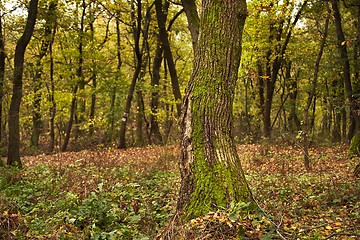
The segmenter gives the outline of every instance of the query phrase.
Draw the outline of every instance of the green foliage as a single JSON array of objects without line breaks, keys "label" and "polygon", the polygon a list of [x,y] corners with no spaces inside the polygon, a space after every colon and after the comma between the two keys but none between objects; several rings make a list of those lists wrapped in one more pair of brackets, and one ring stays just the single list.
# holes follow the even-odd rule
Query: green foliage
[{"label": "green foliage", "polygon": [[[28,157],[24,159],[24,170],[0,166],[0,239],[14,238],[21,239],[152,239],[165,230],[172,229],[179,183],[177,166],[178,156],[178,148],[146,148],[123,151],[89,151]],[[359,198],[360,182],[351,176],[356,159],[346,159],[347,152],[344,147],[310,149],[309,153],[313,159],[313,168],[311,172],[304,171],[299,150],[268,146],[269,154],[264,156],[259,153],[260,145],[243,145],[238,148],[247,178],[259,207],[253,203],[241,202],[232,202],[230,206],[208,212],[173,229],[182,239],[190,239],[196,236],[207,239],[217,236],[221,239],[279,239],[279,233],[287,239],[322,239],[334,234],[347,234],[355,237],[360,234],[358,229],[353,227],[358,223],[360,203]]]},{"label": "green foliage", "polygon": [[[174,186],[176,175],[172,173],[153,171],[143,175],[131,174],[130,169],[118,168],[108,169],[106,178],[118,178],[119,180],[115,185],[110,185],[107,180],[100,180],[96,186],[87,193],[74,192],[67,188],[69,184],[68,174],[80,174],[84,171],[91,171],[97,169],[67,169],[68,173],[63,173],[57,169],[40,164],[21,172],[15,170],[1,168],[0,188],[1,196],[5,196],[6,204],[0,204],[0,213],[11,210],[13,212],[20,212],[26,232],[18,232],[13,236],[20,240],[28,236],[34,238],[55,237],[63,239],[127,239],[131,238],[138,239],[150,238],[162,227],[173,213],[176,193]],[[99,176],[97,172],[91,172],[101,179],[106,176]]]}]

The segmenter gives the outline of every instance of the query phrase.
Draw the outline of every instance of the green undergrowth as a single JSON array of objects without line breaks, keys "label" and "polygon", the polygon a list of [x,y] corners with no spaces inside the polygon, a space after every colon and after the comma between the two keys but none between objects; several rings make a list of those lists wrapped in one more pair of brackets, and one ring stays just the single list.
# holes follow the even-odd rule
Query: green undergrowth
[{"label": "green undergrowth", "polygon": [[[5,168],[0,168],[0,239],[48,239],[52,238],[61,239],[149,239],[155,235],[157,231],[165,225],[169,217],[173,214],[177,191],[177,173],[165,171],[157,171],[153,169],[147,172],[138,171],[125,167],[114,167],[100,170],[92,167],[75,168],[69,167],[62,170],[38,163],[32,168],[21,170]],[[75,188],[71,190],[68,186],[75,186],[73,181],[83,181],[81,177],[76,176],[93,175],[94,187],[87,189]]]},{"label": "green undergrowth", "polygon": [[302,164],[301,151],[270,146],[267,156],[260,155],[259,146],[245,145],[238,148],[245,174],[256,201],[256,205],[248,203],[233,203],[229,206],[200,216],[185,223],[177,224],[175,211],[180,178],[178,171],[179,149],[174,148],[138,149],[124,151],[88,151],[50,156],[43,155],[26,159],[23,170],[19,170],[0,166],[0,239],[151,239],[163,237],[162,239],[344,239],[358,239],[360,235],[360,181],[352,176],[353,167],[356,160],[346,158],[347,152],[336,148],[320,148],[310,150],[312,171],[306,171]]}]

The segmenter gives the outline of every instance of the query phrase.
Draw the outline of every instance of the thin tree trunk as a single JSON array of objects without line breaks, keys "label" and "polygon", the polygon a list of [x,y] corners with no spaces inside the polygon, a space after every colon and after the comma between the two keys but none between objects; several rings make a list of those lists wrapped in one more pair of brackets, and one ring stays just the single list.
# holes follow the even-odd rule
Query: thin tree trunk
[{"label": "thin tree trunk", "polygon": [[[144,47],[146,43],[148,35],[149,26],[150,18],[150,11],[153,5],[149,6],[145,18],[145,23],[143,37],[143,43],[140,49],[140,40],[142,17],[142,5],[141,0],[137,1],[137,14],[136,23],[133,24],[134,48],[136,60],[136,67],[132,79],[127,98],[123,115],[121,122],[120,131],[120,135],[118,149],[122,149],[126,148],[126,130],[127,122],[131,107],[131,104],[133,97],[137,80],[141,71],[143,58]],[[133,21],[135,21],[135,15],[132,16]]]},{"label": "thin tree trunk", "polygon": [[[119,9],[116,13],[116,35],[117,39],[116,44],[117,66],[116,71],[116,82],[120,81],[121,71],[122,62],[121,51],[121,40],[120,19],[120,12]],[[110,106],[110,110],[109,108],[110,114],[110,128],[108,132],[106,137],[108,141],[114,140],[113,139],[114,134],[115,118],[115,112],[116,94],[117,90],[116,86],[114,86],[111,91]]]},{"label": "thin tree trunk", "polygon": [[300,121],[296,112],[296,107],[298,92],[298,74],[296,74],[295,78],[291,78],[290,73],[291,63],[292,62],[288,63],[286,74],[288,79],[287,83],[288,83],[289,98],[290,108],[290,112],[288,117],[288,121],[289,129],[292,134],[296,133],[300,130],[301,126],[301,125]]},{"label": "thin tree trunk", "polygon": [[[267,55],[267,71],[266,69],[268,79],[265,83],[266,88],[265,95],[263,122],[264,124],[264,134],[267,139],[271,136],[271,112],[275,86],[278,76],[279,71],[288,45],[291,38],[292,32],[300,17],[304,8],[307,4],[308,0],[305,0],[298,11],[295,17],[288,30],[283,44],[279,46],[281,40],[283,29],[283,21],[277,24],[278,25],[276,35],[274,34],[276,29],[274,22],[270,26],[270,34],[269,41],[271,42],[275,39],[277,44],[275,48],[275,53],[271,48]],[[272,59],[272,56],[275,56],[275,59]]]},{"label": "thin tree trunk", "polygon": [[[55,143],[55,121],[56,111],[55,92],[54,73],[54,67],[53,48],[53,41],[52,41],[49,47],[50,61],[50,90],[49,99],[51,104],[50,109],[50,137],[51,141],[50,144],[49,151],[52,152],[54,151]],[[54,36],[56,27],[54,27],[54,31],[53,38],[54,40]]]},{"label": "thin tree trunk", "polygon": [[2,13],[0,10],[0,144],[1,148],[3,143],[4,143],[3,138],[3,134],[4,136],[2,129],[3,131],[3,103],[4,92],[5,72],[5,62],[6,58],[5,51],[5,44],[2,26]]},{"label": "thin tree trunk", "polygon": [[17,43],[15,51],[14,63],[13,92],[11,100],[8,119],[9,125],[9,141],[7,161],[7,165],[17,165],[18,167],[22,167],[20,156],[20,130],[19,121],[20,107],[22,95],[22,79],[24,63],[24,57],[27,46],[32,36],[36,20],[37,12],[38,0],[31,0],[30,2],[26,24],[24,31]]},{"label": "thin tree trunk", "polygon": [[[95,113],[96,103],[96,99],[97,79],[97,68],[96,63],[93,58],[92,63],[92,74],[91,79],[92,83],[91,100],[90,108],[89,121],[89,134],[90,138],[92,138],[95,130],[94,129]],[[94,45],[95,40],[94,37],[95,33],[94,26],[94,21],[91,21],[89,25],[90,25],[90,32],[92,44]],[[91,18],[95,19],[94,14],[91,14]]]},{"label": "thin tree trunk", "polygon": [[340,11],[338,5],[338,0],[331,0],[331,4],[332,6],[335,24],[337,37],[338,37],[338,47],[340,54],[340,58],[343,65],[343,78],[345,87],[345,91],[348,101],[350,105],[350,125],[348,135],[348,140],[350,141],[354,135],[357,127],[358,121],[356,111],[358,108],[356,105],[356,99],[354,99],[352,88],[351,79],[350,68],[350,64],[348,56],[347,47],[345,36],[343,31]]},{"label": "thin tree trunk", "polygon": [[157,45],[153,62],[152,71],[151,85],[152,87],[151,102],[150,129],[150,135],[152,143],[157,144],[161,144],[162,142],[162,136],[160,132],[158,120],[159,95],[160,77],[160,71],[162,59],[163,52],[163,48],[162,47],[159,38],[157,41]]},{"label": "thin tree trunk", "polygon": [[245,1],[231,0],[203,0],[199,38],[196,49],[193,72],[183,103],[183,109],[181,121],[182,137],[181,143],[182,147],[182,158],[180,163],[181,183],[177,210],[183,213],[185,218],[193,218],[219,208],[228,206],[231,201],[237,202],[241,201],[252,202],[252,196],[244,175],[231,133],[232,125],[232,110],[236,83],[241,54],[241,48],[242,32],[247,14]]},{"label": "thin tree trunk", "polygon": [[[78,95],[77,102],[76,106],[77,106],[76,120],[77,130],[83,122],[84,122],[85,118],[86,103],[85,96],[85,88],[86,84],[83,73],[84,58],[83,53],[83,47],[84,43],[83,40],[85,32],[84,30],[85,28],[85,22],[86,10],[87,6],[85,0],[82,0],[82,6],[81,4],[82,12],[80,22],[80,28],[78,33],[79,37],[78,48],[78,66],[76,76],[77,76],[78,86]],[[75,135],[76,139],[80,133],[78,129],[76,132],[76,137]]]},{"label": "thin tree trunk", "polygon": [[[318,77],[319,72],[320,68],[320,63],[325,45],[328,33],[329,17],[327,17],[325,22],[325,26],[322,38],[321,40],[318,54],[314,68],[314,73],[312,83],[311,90],[308,96],[306,105],[304,109],[304,113],[303,134],[303,149],[304,161],[304,165],[307,170],[310,170],[310,165],[309,150],[308,152],[309,146],[308,134],[309,132],[309,111],[310,107],[315,95]],[[328,2],[327,4],[326,2],[328,11],[329,12]]]},{"label": "thin tree trunk", "polygon": [[187,18],[188,22],[188,26],[191,36],[193,47],[194,53],[195,55],[195,51],[198,39],[199,33],[200,20],[197,9],[196,2],[195,0],[183,0],[181,1],[185,11]]},{"label": "thin tree trunk", "polygon": [[42,85],[41,77],[43,69],[42,64],[42,59],[47,55],[50,44],[52,40],[52,31],[53,31],[56,19],[55,10],[56,12],[57,1],[50,1],[48,9],[46,16],[45,25],[45,30],[39,53],[36,60],[35,67],[35,72],[33,80],[34,101],[33,102],[33,118],[32,116],[33,129],[30,141],[30,145],[37,148],[39,144],[39,139],[41,131],[42,120],[41,119],[41,108],[40,104],[41,104],[42,95],[41,91]]},{"label": "thin tree trunk", "polygon": [[155,3],[157,19],[159,30],[159,39],[161,40],[162,46],[164,50],[164,57],[166,58],[169,69],[169,71],[171,79],[172,89],[176,103],[176,106],[178,117],[180,117],[181,111],[181,95],[179,83],[175,65],[172,54],[170,46],[170,44],[166,27],[165,22],[166,24],[166,16],[164,13],[165,10],[166,12],[168,7],[163,8],[162,0],[155,0]]},{"label": "thin tree trunk", "polygon": [[70,138],[72,128],[75,118],[76,107],[77,103],[77,99],[78,85],[76,84],[73,91],[73,95],[71,103],[69,120],[67,124],[65,132],[65,136],[64,141],[61,148],[61,152],[63,152],[67,151],[68,146]]}]

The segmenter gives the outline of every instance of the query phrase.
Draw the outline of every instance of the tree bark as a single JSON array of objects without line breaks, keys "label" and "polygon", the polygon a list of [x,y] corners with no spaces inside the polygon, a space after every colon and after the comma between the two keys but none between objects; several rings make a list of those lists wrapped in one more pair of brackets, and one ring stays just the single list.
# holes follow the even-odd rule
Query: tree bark
[{"label": "tree bark", "polygon": [[354,99],[351,81],[350,64],[347,50],[347,46],[345,37],[342,26],[341,14],[339,8],[338,4],[338,0],[331,0],[331,4],[332,6],[335,24],[338,41],[338,48],[340,53],[340,57],[343,67],[343,77],[345,89],[346,96],[350,106],[350,125],[348,135],[348,140],[350,141],[354,135],[357,130],[357,126],[359,121],[356,111],[358,108],[356,105],[356,99]]},{"label": "tree bark", "polygon": [[78,94],[76,106],[76,114],[77,118],[75,118],[76,127],[75,136],[76,139],[80,133],[79,129],[80,125],[84,122],[85,118],[86,103],[85,96],[85,89],[86,83],[83,72],[84,66],[84,53],[83,55],[84,42],[83,42],[85,31],[85,24],[86,10],[87,6],[85,0],[82,0],[81,9],[81,14],[79,30],[78,34],[79,38],[78,47],[78,65],[76,74],[78,87]]},{"label": "tree bark", "polygon": [[237,201],[252,202],[252,195],[246,181],[231,133],[232,125],[232,109],[241,53],[242,32],[247,14],[245,0],[203,0],[199,38],[196,49],[193,71],[183,103],[183,109],[181,121],[182,137],[181,143],[182,147],[182,158],[180,164],[180,170],[182,179],[177,209],[184,214],[184,218],[193,218],[218,208],[228,206],[231,201]]},{"label": "tree bark", "polygon": [[152,143],[156,144],[160,144],[163,142],[159,127],[158,118],[159,96],[160,76],[160,72],[161,64],[163,57],[163,49],[161,45],[159,37],[158,37],[156,50],[155,53],[152,68],[152,73],[151,84],[152,88],[151,99],[150,108],[151,106],[150,125],[150,138]]},{"label": "tree bark", "polygon": [[174,96],[176,102],[176,106],[178,117],[180,117],[181,111],[181,95],[179,83],[177,73],[175,66],[175,64],[171,50],[168,35],[165,24],[166,22],[166,15],[164,12],[168,7],[163,8],[162,0],[155,0],[155,3],[157,19],[159,30],[159,39],[161,40],[162,46],[164,50],[164,57],[166,58],[171,80],[172,88]]},{"label": "tree bark", "polygon": [[[358,102],[357,104],[356,102],[357,98],[355,101],[354,111],[352,115],[350,115],[351,121],[352,124],[350,125],[348,135],[348,140],[351,135],[350,135],[353,130],[355,134],[351,139],[349,151],[349,156],[360,156],[360,122],[360,117],[358,112],[359,108]],[[357,21],[357,36],[356,45],[354,51],[355,51],[354,58],[356,66],[355,67],[355,73],[354,78],[355,76],[354,82],[358,84],[359,84],[358,79],[359,81],[359,63],[358,56],[360,49],[360,3],[358,6],[357,12],[358,16]],[[346,44],[342,47],[346,49]],[[359,163],[357,167],[359,173]]]},{"label": "tree bark", "polygon": [[[140,35],[142,31],[141,25],[142,21],[142,5],[141,0],[137,1],[137,16],[135,20],[135,15],[132,16],[132,20],[137,23],[133,23],[134,49],[136,61],[136,65],[134,73],[132,79],[128,94],[122,119],[121,118],[120,135],[118,149],[122,149],[126,148],[126,129],[128,117],[130,113],[131,105],[135,88],[142,66],[144,47],[147,40],[149,27],[150,17],[150,11],[153,5],[149,6],[145,18],[145,24],[143,32],[143,40],[142,47],[140,47]],[[134,8],[133,12],[136,10]]]},{"label": "tree bark", "polygon": [[[117,59],[116,78],[116,82],[120,81],[122,63],[121,48],[121,41],[120,20],[120,10],[117,10],[116,13],[116,53]],[[107,133],[106,136],[107,141],[109,141],[113,140],[114,133],[115,119],[115,106],[117,91],[116,85],[114,85],[111,90],[109,114],[110,128]]]},{"label": "tree bark", "polygon": [[[318,77],[319,72],[320,68],[320,63],[325,45],[327,36],[328,35],[329,17],[327,17],[325,21],[325,26],[322,38],[321,40],[318,54],[314,68],[314,73],[310,92],[309,93],[304,111],[303,132],[303,149],[304,161],[304,165],[307,170],[310,170],[310,161],[308,149],[309,149],[309,142],[308,138],[309,128],[309,110],[312,102],[315,96]],[[329,8],[328,3],[326,3],[328,12],[329,14]]]},{"label": "tree bark", "polygon": [[43,69],[42,64],[42,59],[47,55],[50,44],[52,40],[54,27],[56,19],[55,10],[56,12],[57,1],[51,1],[48,8],[45,21],[45,29],[39,53],[36,60],[35,67],[35,72],[33,80],[33,90],[34,94],[33,109],[33,113],[32,120],[33,126],[32,133],[30,141],[30,145],[37,148],[39,144],[39,139],[41,131],[42,120],[41,119],[41,100],[42,96],[41,92],[42,82],[41,77]]},{"label": "tree bark", "polygon": [[63,152],[67,151],[68,146],[70,139],[71,132],[74,121],[76,109],[77,101],[77,99],[78,85],[76,84],[73,91],[73,95],[71,103],[69,120],[66,127],[65,134],[64,142],[63,143],[60,150]]},{"label": "tree bark", "polygon": [[[55,122],[56,110],[55,91],[54,72],[54,67],[53,48],[53,40],[52,40],[49,47],[50,63],[50,83],[49,96],[49,100],[51,104],[50,109],[50,138],[51,140],[49,150],[51,152],[53,152],[55,147]],[[56,26],[54,26],[54,30],[52,39],[54,39],[55,32],[56,30]]]},{"label": "tree bark", "polygon": [[199,33],[200,20],[197,9],[196,2],[195,0],[183,0],[181,1],[187,17],[188,22],[188,26],[191,36],[193,47],[194,53],[195,55],[195,51],[198,39]]},{"label": "tree bark", "polygon": [[0,146],[2,146],[3,142],[3,123],[2,125],[3,119],[3,103],[4,91],[5,73],[5,62],[6,58],[5,51],[5,44],[2,26],[2,12],[0,12]]},{"label": "tree bark", "polygon": [[13,88],[12,92],[12,96],[10,106],[8,119],[9,125],[9,141],[7,161],[7,165],[16,165],[20,168],[22,165],[20,157],[20,130],[19,121],[20,107],[22,95],[22,80],[24,61],[24,57],[27,46],[32,36],[36,20],[37,12],[38,0],[31,0],[30,2],[26,24],[24,31],[17,43],[15,51],[14,64]]}]

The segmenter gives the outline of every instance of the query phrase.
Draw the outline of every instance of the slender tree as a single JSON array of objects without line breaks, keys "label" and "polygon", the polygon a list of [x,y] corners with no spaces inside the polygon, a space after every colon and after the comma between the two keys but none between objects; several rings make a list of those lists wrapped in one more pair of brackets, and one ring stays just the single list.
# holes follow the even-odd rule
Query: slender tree
[{"label": "slender tree", "polygon": [[316,60],[314,68],[314,72],[311,87],[311,89],[308,96],[304,110],[303,132],[303,143],[304,165],[307,170],[311,169],[310,168],[310,163],[309,154],[308,150],[309,146],[308,134],[309,130],[309,111],[311,104],[314,99],[316,90],[317,83],[320,67],[320,63],[323,53],[328,33],[329,20],[330,10],[327,2],[326,4],[327,10],[328,15],[325,21],[325,24],[324,29],[319,48],[319,51]]},{"label": "slender tree", "polygon": [[22,166],[20,155],[20,130],[19,121],[20,107],[22,95],[22,86],[23,82],[22,78],[24,65],[24,57],[27,46],[32,36],[35,25],[37,13],[38,4],[38,0],[30,0],[28,11],[28,15],[26,23],[23,34],[19,39],[16,46],[15,53],[14,62],[14,66],[13,87],[8,119],[9,125],[9,141],[7,161],[7,165],[16,165],[20,167]]},{"label": "slender tree", "polygon": [[203,0],[198,42],[196,48],[193,72],[183,102],[181,123],[182,133],[182,158],[180,164],[180,170],[182,179],[177,209],[184,214],[186,218],[196,217],[219,207],[226,207],[232,201],[252,201],[252,195],[246,181],[231,133],[232,125],[232,109],[241,53],[242,33],[247,15],[246,0]]},{"label": "slender tree", "polygon": [[33,129],[30,142],[30,146],[38,147],[42,121],[41,120],[41,111],[40,107],[41,101],[42,96],[41,91],[42,82],[41,77],[43,71],[42,68],[42,59],[48,54],[48,50],[53,36],[54,27],[56,19],[55,14],[57,4],[56,0],[50,2],[45,18],[45,28],[43,37],[39,53],[36,60],[35,67],[35,73],[33,79],[33,89],[34,93],[33,110],[33,120],[32,118],[33,125]]},{"label": "slender tree", "polygon": [[0,11],[0,146],[2,145],[3,141],[2,123],[3,121],[3,108],[2,106],[4,94],[5,71],[5,62],[6,58],[5,51],[5,42],[3,33],[2,22],[2,14]]},{"label": "slender tree", "polygon": [[[135,19],[135,9],[132,9],[132,18],[133,22],[132,26],[134,41],[134,50],[136,61],[135,71],[134,72],[132,78],[125,105],[125,109],[121,120],[120,131],[120,135],[118,148],[122,149],[126,148],[126,129],[128,118],[130,113],[131,105],[136,85],[140,73],[142,68],[144,49],[148,35],[149,24],[150,16],[149,17],[150,11],[154,4],[151,4],[148,8],[146,12],[144,28],[142,29],[142,22],[143,18],[142,13],[142,0],[137,0],[136,3],[136,9],[137,15]],[[141,35],[142,30],[143,30],[143,37],[142,46],[140,41]]]}]

